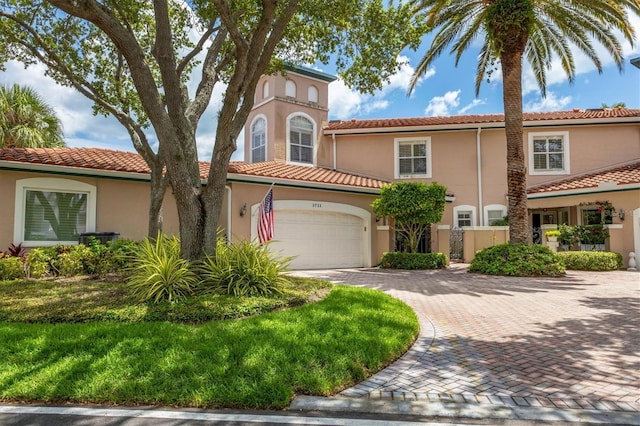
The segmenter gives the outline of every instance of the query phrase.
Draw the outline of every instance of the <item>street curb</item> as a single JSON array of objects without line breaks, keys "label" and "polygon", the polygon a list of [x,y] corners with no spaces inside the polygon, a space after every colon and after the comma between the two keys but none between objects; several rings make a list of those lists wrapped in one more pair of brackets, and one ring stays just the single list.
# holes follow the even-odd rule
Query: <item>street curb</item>
[{"label": "street curb", "polygon": [[605,424],[636,425],[640,424],[640,413],[634,412],[621,412],[594,410],[562,409],[542,407],[499,406],[483,404],[417,401],[374,400],[363,398],[334,397],[330,398],[306,396],[297,396],[292,402],[289,408],[293,410],[309,411],[314,410],[359,413],[376,413],[410,415],[430,417],[441,417],[483,419],[499,419],[571,422],[579,422]]}]

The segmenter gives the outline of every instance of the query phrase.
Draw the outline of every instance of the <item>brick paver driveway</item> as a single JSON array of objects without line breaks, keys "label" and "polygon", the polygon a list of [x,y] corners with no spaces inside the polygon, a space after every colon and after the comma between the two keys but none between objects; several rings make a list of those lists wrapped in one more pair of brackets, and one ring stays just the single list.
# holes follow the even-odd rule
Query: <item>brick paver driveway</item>
[{"label": "brick paver driveway", "polygon": [[640,412],[640,274],[624,271],[603,273],[569,272],[566,277],[556,279],[491,277],[466,273],[466,265],[453,265],[444,271],[399,271],[376,269],[321,271],[305,271],[303,275],[380,289],[406,302],[417,312],[421,325],[420,336],[411,350],[396,363],[355,387],[342,392],[342,396],[445,401],[520,406],[542,406]]}]

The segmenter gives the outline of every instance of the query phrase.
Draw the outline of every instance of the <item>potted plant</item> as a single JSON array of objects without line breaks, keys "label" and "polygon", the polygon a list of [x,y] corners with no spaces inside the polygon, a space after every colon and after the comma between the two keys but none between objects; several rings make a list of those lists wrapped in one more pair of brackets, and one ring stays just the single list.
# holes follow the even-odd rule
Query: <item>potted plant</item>
[{"label": "potted plant", "polygon": [[557,231],[559,232],[558,239],[561,251],[567,251],[572,249],[577,242],[577,240],[574,227],[564,224],[559,224]]},{"label": "potted plant", "polygon": [[605,243],[606,239],[609,235],[608,229],[607,229],[601,224],[599,225],[583,225],[575,227],[575,234],[580,243],[580,249],[583,251],[605,251]]},{"label": "potted plant", "polygon": [[546,237],[549,242],[557,242],[558,240],[558,238],[561,234],[562,233],[558,230],[550,230],[545,232]]}]

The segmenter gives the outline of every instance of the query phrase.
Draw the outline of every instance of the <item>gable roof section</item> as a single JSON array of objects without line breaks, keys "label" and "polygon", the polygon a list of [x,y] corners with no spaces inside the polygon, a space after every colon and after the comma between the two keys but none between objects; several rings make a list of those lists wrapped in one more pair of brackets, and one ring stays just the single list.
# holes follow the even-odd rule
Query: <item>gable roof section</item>
[{"label": "gable roof section", "polygon": [[634,162],[599,171],[535,186],[528,189],[529,198],[538,198],[547,194],[554,195],[558,193],[594,191],[595,192],[603,192],[613,190],[619,190],[625,188],[636,188],[640,189],[640,160],[635,160]]},{"label": "gable roof section", "polygon": [[275,179],[286,179],[300,181],[365,188],[374,189],[379,189],[388,182],[380,180],[333,170],[324,168],[290,164],[274,161],[255,163],[250,164],[242,162],[231,162],[228,172],[243,175],[247,175]]},{"label": "gable roof section", "polygon": [[[141,156],[136,153],[94,148],[0,148],[0,168],[14,168],[43,171],[52,170],[82,175],[94,175],[136,178],[146,180],[150,170]],[[284,180],[297,182],[301,186],[308,184],[315,186],[329,185],[333,187],[343,186],[347,189],[360,189],[370,192],[376,192],[387,182],[323,168],[298,165],[272,161],[262,163],[248,164],[241,162],[231,162],[228,171],[236,181],[247,181]],[[207,179],[210,162],[200,162],[200,178]]]},{"label": "gable roof section", "polygon": [[[436,129],[469,129],[479,127],[489,127],[500,128],[504,127],[504,114],[483,114],[481,115],[465,115],[382,119],[331,121],[323,129],[325,134],[371,133],[401,131],[414,131]],[[523,114],[524,126],[561,125],[634,122],[640,124],[640,109],[614,108],[616,109],[595,109],[547,112],[532,112]]]}]

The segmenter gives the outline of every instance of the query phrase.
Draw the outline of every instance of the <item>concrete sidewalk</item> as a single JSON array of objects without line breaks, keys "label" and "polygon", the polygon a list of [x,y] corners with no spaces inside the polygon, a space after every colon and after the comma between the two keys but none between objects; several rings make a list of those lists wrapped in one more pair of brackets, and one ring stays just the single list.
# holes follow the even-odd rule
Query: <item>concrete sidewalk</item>
[{"label": "concrete sidewalk", "polygon": [[299,272],[303,275],[380,289],[406,302],[417,312],[421,327],[420,336],[409,352],[391,366],[352,388],[343,391],[338,399],[298,398],[291,407],[310,409],[313,402],[318,408],[327,409],[326,405],[375,408],[376,404],[387,410],[393,405],[443,413],[448,411],[494,413],[499,418],[508,415],[540,416],[541,420],[552,413],[559,421],[563,415],[572,415],[565,421],[585,421],[584,416],[603,423],[640,424],[640,274],[623,271],[600,273],[571,271],[563,278],[520,278],[492,277],[466,273],[466,265],[456,264],[445,270],[429,271],[402,271],[371,269]]}]

